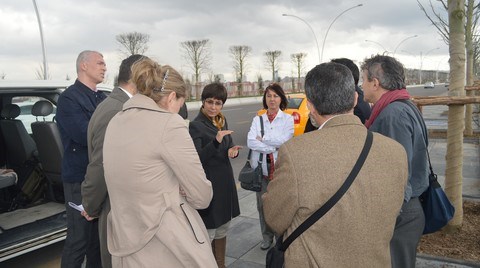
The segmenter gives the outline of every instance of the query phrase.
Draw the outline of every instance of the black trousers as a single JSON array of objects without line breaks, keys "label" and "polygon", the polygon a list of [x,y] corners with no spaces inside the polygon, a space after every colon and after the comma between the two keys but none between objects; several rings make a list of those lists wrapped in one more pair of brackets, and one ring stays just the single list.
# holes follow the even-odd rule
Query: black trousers
[{"label": "black trousers", "polygon": [[88,221],[80,214],[80,212],[72,208],[68,204],[68,202],[72,202],[76,204],[81,204],[82,200],[81,193],[81,183],[63,183],[67,218],[67,236],[65,242],[61,263],[61,268],[80,268],[86,257],[86,267],[102,267],[101,261],[98,226],[98,220]]}]

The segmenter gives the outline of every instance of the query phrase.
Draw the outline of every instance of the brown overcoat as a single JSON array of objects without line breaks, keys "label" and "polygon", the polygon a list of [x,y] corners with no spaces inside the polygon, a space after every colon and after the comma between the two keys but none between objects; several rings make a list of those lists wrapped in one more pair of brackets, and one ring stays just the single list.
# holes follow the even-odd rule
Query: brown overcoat
[{"label": "brown overcoat", "polygon": [[[108,216],[108,248],[112,256],[113,267],[217,267],[213,256],[207,231],[196,209],[202,209],[208,206],[212,197],[211,183],[207,180],[185,122],[178,114],[173,114],[159,108],[153,100],[141,94],[137,94],[124,104],[124,109],[111,120],[106,131],[103,154],[105,178],[111,203],[111,210]],[[185,198],[180,192],[180,187],[185,192]]]},{"label": "brown overcoat", "polygon": [[[325,215],[292,243],[285,253],[285,267],[391,267],[389,245],[393,233],[395,222],[403,201],[403,195],[408,173],[406,153],[402,146],[395,141],[379,134],[373,134],[373,144],[364,165],[350,188],[335,206]],[[319,130],[310,132],[290,140],[280,148],[273,180],[269,184],[264,197],[264,213],[267,224],[278,234],[285,233],[284,239],[322,205],[339,189],[352,169],[364,145],[367,130],[355,115],[341,115],[331,119]]]}]

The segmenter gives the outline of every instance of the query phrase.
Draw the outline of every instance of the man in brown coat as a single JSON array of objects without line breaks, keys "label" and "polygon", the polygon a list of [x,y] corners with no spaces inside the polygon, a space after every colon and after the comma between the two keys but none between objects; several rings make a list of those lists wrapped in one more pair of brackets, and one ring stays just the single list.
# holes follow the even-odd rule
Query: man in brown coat
[{"label": "man in brown coat", "polygon": [[[309,109],[320,128],[286,142],[280,149],[273,180],[270,183],[264,196],[264,210],[266,222],[278,235],[284,234],[284,238],[288,237],[300,224],[317,210],[340,188],[357,160],[365,142],[367,130],[353,112],[357,97],[353,77],[348,68],[340,64],[329,62],[317,66],[306,75],[305,87]],[[390,267],[389,243],[392,236],[396,219],[403,201],[403,193],[408,174],[407,160],[405,151],[399,143],[391,139],[374,133],[372,146],[364,164],[352,185],[345,194],[333,208],[295,240],[285,252],[285,267]]]}]

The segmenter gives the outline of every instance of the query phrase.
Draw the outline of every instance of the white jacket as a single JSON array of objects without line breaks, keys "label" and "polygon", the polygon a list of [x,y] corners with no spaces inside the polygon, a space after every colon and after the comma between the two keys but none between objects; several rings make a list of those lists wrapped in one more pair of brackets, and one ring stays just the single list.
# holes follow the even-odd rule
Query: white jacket
[{"label": "white jacket", "polygon": [[261,117],[264,124],[264,135],[262,141],[257,140],[256,137],[261,135],[261,128],[259,116],[254,116],[247,138],[247,147],[252,150],[251,160],[251,164],[254,168],[258,165],[258,161],[260,153],[263,153],[263,158],[262,165],[263,175],[267,176],[268,172],[266,160],[266,155],[273,152],[274,160],[275,162],[277,159],[278,150],[281,145],[293,137],[294,131],[294,124],[292,116],[283,112],[284,111],[279,110],[275,118],[271,124],[265,112]]}]

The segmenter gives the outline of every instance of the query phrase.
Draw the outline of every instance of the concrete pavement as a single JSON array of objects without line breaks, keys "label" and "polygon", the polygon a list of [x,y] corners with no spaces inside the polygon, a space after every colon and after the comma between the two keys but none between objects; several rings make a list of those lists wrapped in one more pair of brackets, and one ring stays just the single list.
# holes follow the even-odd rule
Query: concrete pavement
[{"label": "concrete pavement", "polygon": [[[232,268],[247,267],[265,267],[265,259],[266,251],[260,250],[260,243],[262,239],[256,206],[256,198],[254,192],[247,191],[240,188],[238,191],[241,213],[241,215],[233,220],[227,239],[227,256],[226,260],[227,266]],[[474,139],[470,138],[464,140],[463,193],[465,198],[470,198],[480,200],[480,165],[479,158],[480,150],[478,138]],[[440,183],[444,186],[446,143],[446,139],[440,138],[435,139],[430,139],[429,149],[432,165],[439,178]],[[480,267],[480,263],[475,263],[431,256],[423,255],[417,256],[417,267],[453,267],[457,268],[472,267]],[[423,110],[423,114],[426,122],[429,129],[446,129],[447,123],[447,106],[426,106]],[[244,158],[231,160],[234,167],[234,174],[238,174],[243,163],[237,163],[234,161],[244,161]],[[478,113],[475,122],[474,130],[480,131]]]}]

